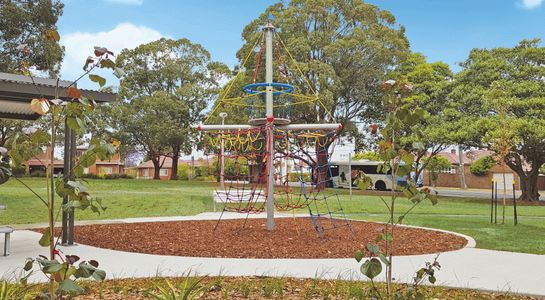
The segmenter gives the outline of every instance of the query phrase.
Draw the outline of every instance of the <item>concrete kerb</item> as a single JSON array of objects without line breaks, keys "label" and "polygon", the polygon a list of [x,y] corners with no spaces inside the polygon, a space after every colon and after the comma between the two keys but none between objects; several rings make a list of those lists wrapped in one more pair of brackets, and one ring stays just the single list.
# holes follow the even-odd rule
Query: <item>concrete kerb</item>
[{"label": "concrete kerb", "polygon": [[[85,225],[104,224],[120,224],[135,223],[158,222],[194,221],[197,220],[217,220],[220,213],[214,212],[206,212],[197,215],[189,216],[156,217],[144,217],[136,218],[114,219],[79,221],[75,222],[77,226]],[[467,240],[467,244],[462,248],[451,251],[457,251],[466,248],[476,248],[476,242],[472,237],[459,233],[451,231],[433,228],[402,224],[396,226],[446,233],[461,237]],[[263,214],[251,214],[249,215],[237,213],[224,213],[222,220],[239,219],[247,217],[253,219],[263,219],[267,217]],[[49,225],[45,223],[39,223],[35,224],[25,224],[10,226],[16,230],[44,228]],[[301,218],[308,217],[308,214],[285,214],[282,213],[275,216],[279,218],[290,218],[294,217]],[[386,222],[371,221],[363,219],[356,219],[348,218],[348,220],[357,222],[359,221],[382,224],[386,225]]]},{"label": "concrete kerb", "polygon": [[[445,251],[447,252],[458,251],[467,248],[475,248],[476,246],[476,241],[470,236],[459,233],[452,231],[445,230],[433,228],[418,226],[402,224],[400,224],[396,226],[399,226],[408,228],[412,228],[425,230],[439,232],[450,234],[461,237],[467,240],[467,244],[462,248],[450,251]],[[388,224],[385,222],[369,221],[365,220],[357,219],[348,219],[351,221],[363,221],[381,224]]]},{"label": "concrete kerb", "polygon": [[[330,279],[365,280],[357,271],[360,265],[352,258],[340,259],[233,259],[165,256],[117,251],[82,245],[75,247],[60,247],[66,253],[75,254],[85,259],[97,259],[110,279],[163,276],[177,276],[185,274],[190,270],[196,274],[232,276],[257,276],[264,275],[286,277]],[[465,248],[441,253],[440,260],[442,267],[439,284],[452,287],[541,295],[545,295],[545,288],[542,284],[545,277],[539,270],[545,269],[545,256],[539,255],[488,250],[474,248],[474,239],[458,234],[469,241]],[[40,235],[34,231],[18,230],[14,235],[12,256],[0,259],[0,274],[12,276],[16,273],[7,273],[19,269],[26,257],[35,257],[44,251],[36,242]],[[395,265],[394,274],[397,282],[411,283],[415,271],[426,263],[434,260],[436,254],[401,256],[394,257]],[[182,218],[185,219],[216,219],[214,213]],[[137,219],[125,220],[123,222],[150,221],[149,217]],[[45,277],[36,274],[31,281],[44,281]],[[527,270],[523,276],[515,275],[521,268]],[[157,221],[174,220],[171,218],[156,218]],[[307,215],[295,215],[303,217]],[[422,228],[428,230],[436,229]],[[176,220],[181,220],[179,216]]]}]

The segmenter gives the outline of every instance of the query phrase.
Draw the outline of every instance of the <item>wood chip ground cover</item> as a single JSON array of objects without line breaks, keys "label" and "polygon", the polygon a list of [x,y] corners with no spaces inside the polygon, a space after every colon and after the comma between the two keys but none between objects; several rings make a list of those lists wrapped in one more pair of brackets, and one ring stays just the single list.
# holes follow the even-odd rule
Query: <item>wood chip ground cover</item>
[{"label": "wood chip ground cover", "polygon": [[[218,227],[214,232],[215,220],[199,221],[182,221],[93,225],[76,226],[75,230],[76,242],[97,247],[132,252],[165,255],[197,257],[248,258],[352,258],[356,250],[365,250],[367,243],[374,242],[376,238],[384,229],[384,224],[358,221],[351,221],[351,229],[345,226],[327,231],[324,238],[320,238],[314,229],[310,218],[278,218],[274,232],[267,231],[265,227],[265,219],[250,219],[224,220],[220,222]],[[436,253],[455,250],[464,247],[468,241],[462,237],[437,231],[400,227],[395,232],[394,255],[410,255]]]}]

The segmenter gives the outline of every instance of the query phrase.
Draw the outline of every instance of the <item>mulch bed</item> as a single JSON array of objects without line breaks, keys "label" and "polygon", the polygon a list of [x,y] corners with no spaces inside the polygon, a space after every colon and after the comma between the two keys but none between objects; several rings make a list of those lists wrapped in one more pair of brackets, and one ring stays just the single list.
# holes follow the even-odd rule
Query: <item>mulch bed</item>
[{"label": "mulch bed", "polygon": [[[244,227],[244,219],[222,220],[214,232],[215,220],[197,221],[180,221],[76,226],[75,231],[76,242],[97,247],[130,252],[179,256],[237,258],[352,258],[356,250],[365,250],[367,243],[374,242],[376,238],[384,229],[384,225],[370,222],[351,221],[352,233],[347,226],[327,230],[324,237],[320,238],[314,229],[310,218],[277,218],[275,232],[268,232],[265,227],[266,219],[248,219]],[[444,252],[462,248],[467,244],[466,239],[455,235],[428,230],[400,227],[395,231],[395,247],[393,253],[397,255],[411,255]]]}]

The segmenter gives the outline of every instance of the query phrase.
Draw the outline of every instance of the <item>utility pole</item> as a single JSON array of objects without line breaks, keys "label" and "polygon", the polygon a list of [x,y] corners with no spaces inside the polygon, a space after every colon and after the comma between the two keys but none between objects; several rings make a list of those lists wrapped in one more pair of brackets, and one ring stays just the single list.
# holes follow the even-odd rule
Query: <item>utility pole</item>
[{"label": "utility pole", "polygon": [[462,147],[461,145],[458,145],[458,154],[459,170],[460,174],[461,188],[466,189],[467,189],[467,187],[465,179],[465,172]]}]

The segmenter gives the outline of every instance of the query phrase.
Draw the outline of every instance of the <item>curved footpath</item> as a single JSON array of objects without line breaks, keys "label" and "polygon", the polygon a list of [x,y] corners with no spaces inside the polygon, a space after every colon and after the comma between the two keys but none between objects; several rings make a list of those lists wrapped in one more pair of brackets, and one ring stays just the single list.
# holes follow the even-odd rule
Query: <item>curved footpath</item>
[{"label": "curved footpath", "polygon": [[[251,259],[205,258],[166,256],[124,252],[104,249],[83,245],[69,247],[61,247],[62,253],[79,255],[82,259],[94,259],[100,262],[100,268],[106,271],[109,279],[157,276],[173,276],[180,275],[189,271],[203,275],[249,276],[256,275],[314,278],[360,280],[364,278],[359,274],[359,264],[353,259]],[[545,255],[528,254],[489,250],[475,248],[475,242],[472,238],[465,236],[468,240],[466,248],[449,252],[441,253],[438,260],[442,268],[437,274],[438,280],[436,284],[453,287],[478,289],[545,296]],[[47,252],[37,244],[40,234],[29,230],[15,230],[12,236],[11,255],[7,257],[0,256],[0,276],[11,277],[20,272],[26,258],[35,256]],[[394,257],[394,276],[398,282],[411,282],[415,271],[429,261],[433,261],[436,255],[414,255]],[[195,216],[185,217],[140,218],[119,220],[100,221],[92,223],[126,223],[160,221],[217,219],[218,213],[206,213]],[[37,281],[46,280],[43,275],[37,274],[30,280]],[[223,218],[238,218],[241,214],[228,214]]]}]

